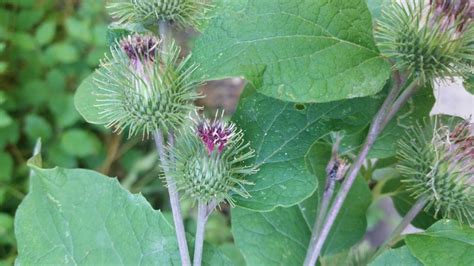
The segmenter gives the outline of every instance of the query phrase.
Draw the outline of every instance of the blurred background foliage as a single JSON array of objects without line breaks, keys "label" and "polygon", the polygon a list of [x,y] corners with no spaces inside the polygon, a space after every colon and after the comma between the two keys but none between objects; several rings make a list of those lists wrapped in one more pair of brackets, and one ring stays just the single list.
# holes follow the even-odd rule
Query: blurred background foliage
[{"label": "blurred background foliage", "polygon": [[[131,139],[111,134],[109,130],[88,124],[82,119],[75,109],[73,102],[74,92],[81,80],[92,72],[108,49],[107,38],[108,25],[110,20],[105,10],[104,0],[0,0],[0,265],[13,265],[16,253],[13,225],[13,219],[16,209],[28,190],[28,170],[25,163],[30,156],[36,141],[41,137],[43,161],[46,167],[58,166],[72,168],[78,167],[93,169],[110,176],[118,176],[124,186],[134,192],[142,192],[155,208],[167,210],[167,196],[156,171],[156,156],[149,142],[141,142],[141,138]],[[207,233],[207,240],[216,245],[223,245],[227,251],[235,256],[240,257],[229,243],[232,239],[228,219],[225,210],[211,216]],[[184,211],[187,218],[186,222],[190,232],[194,232],[194,222],[191,202],[185,202]]]}]

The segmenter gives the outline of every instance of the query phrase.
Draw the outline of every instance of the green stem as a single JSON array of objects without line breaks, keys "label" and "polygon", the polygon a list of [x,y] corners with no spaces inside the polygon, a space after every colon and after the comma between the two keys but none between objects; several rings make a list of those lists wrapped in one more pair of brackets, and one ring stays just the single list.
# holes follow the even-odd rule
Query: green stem
[{"label": "green stem", "polygon": [[197,225],[195,239],[195,246],[193,264],[195,266],[201,266],[204,241],[205,231],[205,226],[207,222],[208,218],[208,206],[207,204],[200,201],[198,205],[198,210]]}]

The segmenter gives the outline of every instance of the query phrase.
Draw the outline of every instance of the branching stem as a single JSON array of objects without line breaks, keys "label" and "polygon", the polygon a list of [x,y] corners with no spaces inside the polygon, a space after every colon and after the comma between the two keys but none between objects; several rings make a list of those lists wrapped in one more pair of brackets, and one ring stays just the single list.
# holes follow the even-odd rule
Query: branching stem
[{"label": "branching stem", "polygon": [[416,78],[408,85],[403,93],[399,96],[402,86],[401,84],[395,84],[391,89],[388,95],[371,124],[366,140],[360,151],[360,152],[351,168],[346,176],[342,185],[328,213],[325,221],[315,245],[311,247],[308,251],[305,263],[306,266],[315,265],[330,231],[341,208],[361,168],[365,161],[370,150],[378,137],[388,123],[410,98],[415,93],[419,86],[419,82]]}]

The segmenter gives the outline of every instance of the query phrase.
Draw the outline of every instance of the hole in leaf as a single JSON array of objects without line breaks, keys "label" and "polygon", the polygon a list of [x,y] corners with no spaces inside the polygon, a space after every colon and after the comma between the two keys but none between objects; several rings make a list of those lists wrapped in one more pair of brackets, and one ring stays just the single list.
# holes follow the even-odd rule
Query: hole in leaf
[{"label": "hole in leaf", "polygon": [[303,104],[295,104],[295,109],[302,111],[306,109],[306,106]]}]

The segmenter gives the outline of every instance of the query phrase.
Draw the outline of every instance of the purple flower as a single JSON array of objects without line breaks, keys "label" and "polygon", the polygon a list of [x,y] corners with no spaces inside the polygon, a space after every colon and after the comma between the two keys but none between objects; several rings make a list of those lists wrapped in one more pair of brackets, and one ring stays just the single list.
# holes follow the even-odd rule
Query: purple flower
[{"label": "purple flower", "polygon": [[156,37],[149,35],[142,35],[134,34],[136,35],[131,35],[123,39],[120,43],[122,49],[130,60],[131,65],[135,68],[139,68],[143,64],[155,62],[155,58],[158,51],[159,41]]},{"label": "purple flower", "polygon": [[222,152],[235,133],[235,128],[234,124],[230,123],[225,123],[220,120],[216,118],[212,121],[206,119],[202,119],[197,123],[196,132],[199,136],[206,147],[209,155],[217,148],[218,153]]}]

